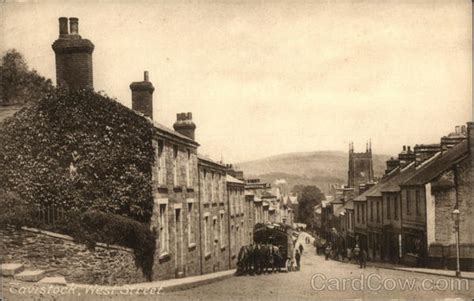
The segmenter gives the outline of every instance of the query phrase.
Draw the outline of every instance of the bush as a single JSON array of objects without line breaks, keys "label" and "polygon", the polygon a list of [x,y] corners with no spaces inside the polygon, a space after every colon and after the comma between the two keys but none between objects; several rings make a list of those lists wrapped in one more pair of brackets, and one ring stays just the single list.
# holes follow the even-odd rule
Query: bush
[{"label": "bush", "polygon": [[73,237],[75,241],[85,244],[92,248],[98,242],[117,245],[133,249],[135,258],[136,265],[141,268],[144,275],[150,282],[153,274],[152,270],[153,266],[155,249],[156,234],[151,231],[145,224],[138,222],[129,218],[113,214],[96,211],[87,211],[83,213],[72,211],[66,214],[65,218],[58,222],[53,230],[67,234]]},{"label": "bush", "polygon": [[20,228],[23,226],[35,227],[39,225],[39,223],[35,215],[35,210],[26,202],[19,197],[16,193],[10,191],[0,190],[0,208],[3,208],[0,212],[0,227],[5,228],[8,224],[17,227],[15,228]]}]

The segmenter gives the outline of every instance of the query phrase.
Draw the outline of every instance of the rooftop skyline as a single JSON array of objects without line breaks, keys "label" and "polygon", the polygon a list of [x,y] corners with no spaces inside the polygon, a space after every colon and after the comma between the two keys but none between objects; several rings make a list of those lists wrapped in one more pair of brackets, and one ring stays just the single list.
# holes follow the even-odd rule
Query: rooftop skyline
[{"label": "rooftop skyline", "polygon": [[439,142],[439,138],[472,118],[472,63],[471,10],[469,1],[392,3],[362,2],[317,3],[276,1],[272,3],[161,2],[125,3],[41,3],[33,4],[3,3],[1,52],[13,47],[24,54],[29,66],[55,82],[54,53],[50,46],[58,36],[58,17],[79,17],[79,34],[96,44],[93,56],[95,90],[105,92],[127,106],[131,106],[130,82],[142,80],[144,70],[150,71],[150,80],[156,88],[154,95],[154,119],[170,128],[179,112],[192,112],[197,127],[196,140],[201,144],[200,151],[215,160],[238,162],[289,152],[327,150],[347,151],[349,142],[354,141],[355,152],[365,151],[367,141],[371,139],[373,152],[394,155],[405,145]]}]

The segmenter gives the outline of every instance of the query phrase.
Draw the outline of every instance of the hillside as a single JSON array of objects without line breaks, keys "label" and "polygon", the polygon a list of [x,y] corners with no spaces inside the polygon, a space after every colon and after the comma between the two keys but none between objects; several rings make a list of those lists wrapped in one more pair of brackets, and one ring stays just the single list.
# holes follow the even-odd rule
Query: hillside
[{"label": "hillside", "polygon": [[[321,189],[326,192],[329,184],[335,183],[344,184],[347,182],[348,158],[348,153],[337,151],[319,151],[313,152],[289,153],[251,161],[243,162],[235,165],[240,169],[248,176],[257,176],[264,181],[274,183],[278,180],[279,183],[287,182],[290,190],[293,186],[298,184],[305,185],[316,185]],[[390,157],[386,155],[378,155],[374,154],[373,157],[375,177],[380,176],[384,173],[385,167],[385,162]]]}]

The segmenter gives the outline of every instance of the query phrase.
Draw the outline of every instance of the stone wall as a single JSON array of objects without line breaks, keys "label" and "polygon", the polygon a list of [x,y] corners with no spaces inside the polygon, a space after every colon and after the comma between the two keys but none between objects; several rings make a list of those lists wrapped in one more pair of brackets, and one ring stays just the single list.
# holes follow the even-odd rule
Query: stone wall
[{"label": "stone wall", "polygon": [[14,263],[23,263],[27,269],[35,268],[45,270],[48,276],[64,276],[68,282],[78,283],[116,285],[143,282],[147,282],[141,270],[135,266],[133,250],[115,246],[109,246],[99,243],[94,250],[90,250],[83,244],[75,243],[72,238],[68,236],[35,229],[21,230],[9,228],[0,230],[0,235],[2,243],[3,262]]}]

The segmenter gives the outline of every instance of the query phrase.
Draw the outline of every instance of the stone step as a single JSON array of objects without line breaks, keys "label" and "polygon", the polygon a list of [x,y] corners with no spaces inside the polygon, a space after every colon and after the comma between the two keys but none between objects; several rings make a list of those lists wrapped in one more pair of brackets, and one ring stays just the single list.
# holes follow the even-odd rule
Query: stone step
[{"label": "stone step", "polygon": [[24,266],[23,264],[15,263],[8,263],[4,264],[1,264],[1,275],[4,276],[13,276],[23,271],[24,270]]},{"label": "stone step", "polygon": [[36,282],[42,279],[45,275],[45,271],[43,270],[27,270],[15,275],[14,278],[21,281],[34,282]]},{"label": "stone step", "polygon": [[58,276],[54,277],[46,277],[40,280],[38,283],[42,284],[55,285],[66,286],[67,284],[66,278],[61,276]]}]

